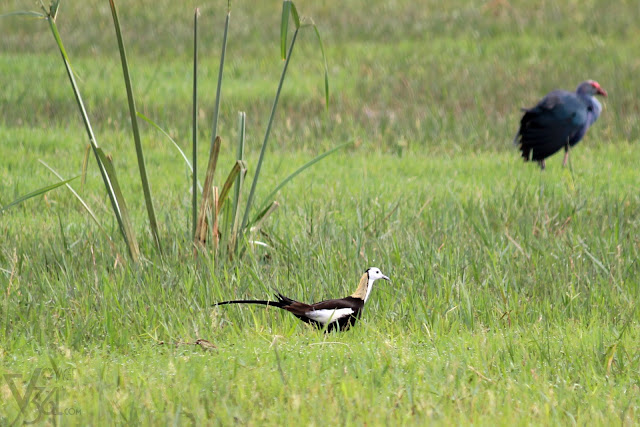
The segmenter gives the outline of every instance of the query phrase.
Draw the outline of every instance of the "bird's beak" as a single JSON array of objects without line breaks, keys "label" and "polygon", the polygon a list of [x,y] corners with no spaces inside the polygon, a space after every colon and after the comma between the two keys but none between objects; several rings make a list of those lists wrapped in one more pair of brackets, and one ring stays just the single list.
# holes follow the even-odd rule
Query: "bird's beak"
[{"label": "bird's beak", "polygon": [[599,94],[605,97],[607,97],[607,92],[603,89],[600,87],[598,87],[597,90],[597,94]]},{"label": "bird's beak", "polygon": [[391,282],[390,278],[384,275],[382,275],[382,279],[387,280],[385,281]]}]

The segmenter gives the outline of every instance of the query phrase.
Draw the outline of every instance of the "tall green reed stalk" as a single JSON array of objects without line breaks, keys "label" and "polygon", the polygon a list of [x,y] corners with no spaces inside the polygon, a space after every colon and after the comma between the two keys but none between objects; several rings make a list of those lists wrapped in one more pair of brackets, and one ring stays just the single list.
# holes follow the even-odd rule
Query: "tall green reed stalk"
[{"label": "tall green reed stalk", "polygon": [[194,34],[193,57],[193,79],[192,112],[192,198],[192,239],[194,239],[196,234],[197,212],[198,181],[197,178],[197,156],[198,134],[198,99],[197,95],[198,91],[198,18],[200,13],[197,7],[194,14]]},{"label": "tall green reed stalk", "polygon": [[131,121],[133,135],[141,182],[151,230],[154,241],[158,250],[161,250],[161,248],[155,211],[153,204],[149,182],[147,175],[144,157],[137,118],[137,111],[132,86],[128,63],[116,6],[114,0],[109,0],[113,20],[121,59]]}]

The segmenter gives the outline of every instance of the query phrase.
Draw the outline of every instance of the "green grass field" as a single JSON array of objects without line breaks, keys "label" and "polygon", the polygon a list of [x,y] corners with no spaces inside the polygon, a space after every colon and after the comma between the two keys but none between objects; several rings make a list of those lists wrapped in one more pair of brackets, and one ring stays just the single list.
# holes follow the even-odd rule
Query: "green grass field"
[{"label": "green grass field", "polygon": [[[92,208],[115,243],[115,250],[69,191],[61,187],[0,214],[0,425],[36,420],[47,424],[346,425],[452,424],[503,425],[635,425],[640,415],[640,212],[638,60],[640,5],[637,1],[528,2],[524,1],[296,1],[297,10],[317,23],[327,54],[332,99],[325,111],[322,62],[312,30],[302,32],[284,85],[257,197],[262,200],[278,182],[311,158],[346,141],[353,144],[301,174],[276,196],[281,207],[269,218],[259,240],[268,243],[229,263],[192,255],[190,175],[174,147],[155,129],[142,123],[142,136],[164,253],[155,251],[144,207],[115,36],[107,1],[63,2],[57,20],[101,147],[112,153],[144,259],[138,265],[129,260],[93,157],[89,157],[86,183],[72,184]],[[20,16],[0,20],[0,206],[57,179],[39,160],[68,177],[80,175],[88,143],[59,54],[46,22]],[[162,1],[118,2],[139,110],[165,128],[190,156],[193,3]],[[247,111],[247,176],[252,177],[282,63],[279,56],[280,2],[233,2],[221,111],[221,170],[226,174],[234,160],[237,111]],[[549,158],[546,171],[522,162],[512,144],[522,107],[531,105],[552,88],[570,89],[590,77],[608,91],[602,116],[571,154],[570,168],[561,168],[562,154]],[[324,334],[273,308],[242,306],[210,307],[217,300],[266,297],[276,288],[290,297],[309,302],[351,295],[363,270],[375,265],[392,278],[391,285],[377,282],[360,323],[349,332]],[[200,171],[207,159],[226,0],[201,5]],[[34,8],[33,1],[9,0],[0,4],[0,14]],[[197,338],[212,342],[215,349],[194,345]]]}]

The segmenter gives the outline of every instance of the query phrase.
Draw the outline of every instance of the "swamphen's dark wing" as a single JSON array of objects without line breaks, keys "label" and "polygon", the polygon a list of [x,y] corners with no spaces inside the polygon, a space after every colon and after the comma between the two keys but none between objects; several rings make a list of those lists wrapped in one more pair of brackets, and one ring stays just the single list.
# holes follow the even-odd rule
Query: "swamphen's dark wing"
[{"label": "swamphen's dark wing", "polygon": [[602,110],[602,106],[593,95],[608,95],[596,81],[588,80],[580,84],[575,92],[556,90],[549,93],[534,107],[529,109],[522,109],[525,113],[521,120],[519,129],[514,141],[519,147],[522,157],[527,161],[531,160],[536,161],[544,168],[544,160],[562,148],[566,151],[564,162],[566,162],[568,154],[568,148],[578,143],[583,137],[588,129],[598,118]]},{"label": "swamphen's dark wing", "polygon": [[526,110],[521,122],[516,142],[520,142],[520,149],[523,157],[527,160],[541,161],[555,153],[567,145],[576,143],[575,139],[577,135],[583,136],[589,124],[588,119],[587,104],[575,94],[567,91],[558,90],[550,93],[534,107]]}]

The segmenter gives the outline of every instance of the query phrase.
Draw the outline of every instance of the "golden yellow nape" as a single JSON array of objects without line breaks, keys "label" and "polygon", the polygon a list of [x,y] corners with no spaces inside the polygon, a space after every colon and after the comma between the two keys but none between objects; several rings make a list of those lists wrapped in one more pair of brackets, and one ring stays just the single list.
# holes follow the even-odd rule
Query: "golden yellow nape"
[{"label": "golden yellow nape", "polygon": [[356,290],[351,296],[355,298],[359,298],[360,299],[365,300],[367,293],[367,289],[369,285],[369,279],[368,272],[365,272],[362,276],[360,280],[359,284]]}]

